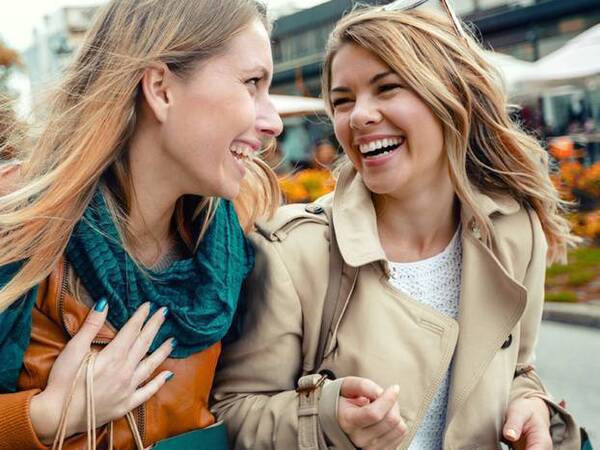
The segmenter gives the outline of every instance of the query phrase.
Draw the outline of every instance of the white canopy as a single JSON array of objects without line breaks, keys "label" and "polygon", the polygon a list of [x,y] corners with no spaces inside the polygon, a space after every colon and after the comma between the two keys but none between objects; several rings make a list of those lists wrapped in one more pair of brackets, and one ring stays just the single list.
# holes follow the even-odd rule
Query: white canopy
[{"label": "white canopy", "polygon": [[523,82],[534,76],[534,63],[529,62],[518,59],[509,55],[491,51],[485,51],[487,60],[501,72],[503,84],[509,96],[513,96],[523,93]]},{"label": "white canopy", "polygon": [[325,113],[325,108],[324,103],[322,99],[318,98],[284,95],[272,95],[271,98],[278,113],[283,117],[289,117],[308,114]]},{"label": "white canopy", "polygon": [[600,75],[600,23],[572,39],[559,49],[534,63],[535,71],[527,80],[529,84],[540,86],[557,86],[569,83],[573,84],[585,82],[593,77]]}]

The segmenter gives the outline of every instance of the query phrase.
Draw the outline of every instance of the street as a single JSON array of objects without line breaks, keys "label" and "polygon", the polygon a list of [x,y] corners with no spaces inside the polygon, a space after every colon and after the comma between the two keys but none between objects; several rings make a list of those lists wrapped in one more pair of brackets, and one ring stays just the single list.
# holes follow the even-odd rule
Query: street
[{"label": "street", "polygon": [[545,320],[542,324],[537,353],[537,369],[548,390],[556,400],[565,399],[569,410],[574,414],[579,424],[585,427],[591,438],[594,448],[600,448],[600,329],[562,324]]}]

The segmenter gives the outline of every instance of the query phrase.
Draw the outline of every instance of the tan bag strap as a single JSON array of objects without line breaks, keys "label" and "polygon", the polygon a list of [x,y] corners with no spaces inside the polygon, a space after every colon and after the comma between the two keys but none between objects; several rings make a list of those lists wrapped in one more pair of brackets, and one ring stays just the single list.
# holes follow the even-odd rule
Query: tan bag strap
[{"label": "tan bag strap", "polygon": [[[62,450],[66,434],[67,420],[68,415],[74,395],[75,389],[85,369],[86,385],[86,408],[87,430],[87,446],[88,450],[96,450],[97,435],[96,434],[96,418],[95,407],[94,384],[93,377],[95,360],[97,353],[93,351],[89,351],[85,356],[77,371],[71,386],[69,393],[62,410],[56,435],[53,443],[52,450]],[[144,450],[143,442],[134,417],[132,412],[128,412],[126,416],[135,442],[138,450]],[[109,443],[108,450],[113,450],[114,438],[114,424],[112,420],[108,425]]]},{"label": "tan bag strap", "polygon": [[355,286],[358,275],[359,267],[348,266],[344,261],[339,248],[335,234],[331,208],[328,208],[324,210],[328,217],[329,231],[329,252],[330,256],[329,265],[329,273],[328,284],[323,307],[320,332],[315,359],[313,372],[318,372],[323,360],[326,355],[327,345],[333,337],[335,331],[334,328],[345,310],[346,304]]}]

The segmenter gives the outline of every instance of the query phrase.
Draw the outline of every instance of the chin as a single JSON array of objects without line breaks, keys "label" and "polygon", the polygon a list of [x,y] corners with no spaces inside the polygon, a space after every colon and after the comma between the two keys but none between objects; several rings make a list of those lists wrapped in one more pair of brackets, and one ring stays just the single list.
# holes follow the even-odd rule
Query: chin
[{"label": "chin", "polygon": [[397,183],[386,183],[385,180],[377,179],[364,179],[363,177],[363,182],[370,192],[379,195],[384,195],[396,191],[398,187]]},{"label": "chin", "polygon": [[222,189],[214,196],[219,197],[228,200],[234,200],[239,194],[241,189],[240,187],[240,183],[233,184],[232,182],[231,186],[223,186],[223,189]]}]

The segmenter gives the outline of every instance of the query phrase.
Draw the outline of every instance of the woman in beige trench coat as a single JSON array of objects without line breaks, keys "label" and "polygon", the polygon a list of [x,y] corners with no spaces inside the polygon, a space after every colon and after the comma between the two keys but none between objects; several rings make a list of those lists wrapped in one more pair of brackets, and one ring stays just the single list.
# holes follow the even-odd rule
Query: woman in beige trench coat
[{"label": "woman in beige trench coat", "polygon": [[[477,43],[451,17],[425,10],[400,11],[379,8],[354,11],[339,22],[329,40],[323,71],[323,92],[337,138],[349,160],[342,166],[335,193],[307,206],[288,205],[252,235],[258,261],[245,289],[246,312],[240,338],[225,350],[214,388],[214,412],[226,422],[235,449],[498,449],[503,441],[518,449],[579,449],[579,434],[569,413],[552,401],[534,370],[535,347],[541,318],[546,261],[564,257],[567,244],[572,241],[566,221],[557,213],[560,202],[548,176],[546,152],[510,120],[500,84]],[[329,276],[328,260],[340,251],[343,294],[320,361],[318,348]]]}]

